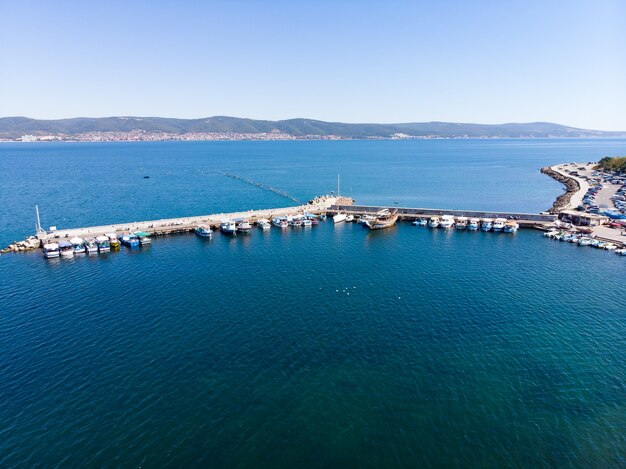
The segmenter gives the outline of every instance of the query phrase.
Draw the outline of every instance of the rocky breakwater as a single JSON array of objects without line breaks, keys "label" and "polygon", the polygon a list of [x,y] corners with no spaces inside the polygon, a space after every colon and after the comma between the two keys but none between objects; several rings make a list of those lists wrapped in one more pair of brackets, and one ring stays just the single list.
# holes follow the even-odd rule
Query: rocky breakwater
[{"label": "rocky breakwater", "polygon": [[3,254],[13,252],[18,252],[29,251],[37,249],[41,247],[41,241],[34,236],[30,236],[23,241],[15,241],[0,251]]},{"label": "rocky breakwater", "polygon": [[580,190],[580,184],[575,179],[567,177],[555,171],[549,167],[544,167],[539,171],[551,177],[557,181],[565,185],[566,189],[566,192],[558,197],[553,204],[553,205],[548,211],[548,213],[554,214],[558,213],[566,207],[568,206],[573,195]]}]

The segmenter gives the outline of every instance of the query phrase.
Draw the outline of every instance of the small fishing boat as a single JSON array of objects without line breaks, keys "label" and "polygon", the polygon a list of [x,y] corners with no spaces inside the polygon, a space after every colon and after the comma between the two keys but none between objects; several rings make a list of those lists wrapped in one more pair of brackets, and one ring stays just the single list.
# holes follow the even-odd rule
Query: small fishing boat
[{"label": "small fishing boat", "polygon": [[150,234],[146,232],[140,231],[134,233],[134,235],[138,238],[140,246],[141,245],[147,245],[151,244],[151,241]]},{"label": "small fishing boat", "polygon": [[441,218],[440,223],[440,227],[446,229],[452,228],[454,224],[454,217],[451,215],[443,215]]},{"label": "small fishing boat", "polygon": [[257,221],[257,226],[263,230],[268,230],[272,227],[271,226],[270,222],[266,219],[261,219]]},{"label": "small fishing boat", "polygon": [[350,214],[349,213],[346,217],[345,221],[348,222],[353,222],[354,220],[354,215]]},{"label": "small fishing boat", "polygon": [[59,245],[56,243],[51,243],[47,244],[44,244],[43,249],[43,253],[45,258],[59,258],[60,256],[60,252]]},{"label": "small fishing boat", "polygon": [[502,218],[496,218],[494,222],[492,227],[493,231],[497,231],[498,232],[503,231],[506,221],[506,219]]},{"label": "small fishing boat", "polygon": [[617,246],[614,244],[610,243],[606,243],[604,247],[605,250],[617,250]]},{"label": "small fishing boat", "polygon": [[468,219],[469,218],[462,216],[456,218],[456,222],[455,225],[456,229],[461,230],[467,229]]},{"label": "small fishing boat", "polygon": [[481,230],[484,231],[489,231],[492,229],[493,225],[493,220],[489,218],[484,218],[481,223]]},{"label": "small fishing boat", "polygon": [[302,226],[305,227],[311,227],[313,225],[313,221],[311,219],[305,218],[303,219],[302,220]]},{"label": "small fishing boat", "polygon": [[112,249],[119,249],[121,243],[120,242],[116,234],[114,233],[109,233],[105,235],[108,237],[111,250]]},{"label": "small fishing boat", "polygon": [[85,241],[85,252],[88,254],[97,254],[98,252],[98,246],[96,242],[95,238],[87,238]]},{"label": "small fishing boat", "polygon": [[98,247],[98,251],[102,253],[103,252],[107,252],[111,250],[110,242],[108,237],[106,236],[103,235],[96,237],[96,242]]},{"label": "small fishing boat", "polygon": [[70,243],[72,244],[74,252],[77,256],[79,254],[84,254],[86,253],[85,246],[85,242],[82,238],[78,237],[73,237],[75,238],[70,239]]},{"label": "small fishing boat", "polygon": [[615,252],[618,255],[622,256],[626,256],[626,249],[616,249]]},{"label": "small fishing boat", "polygon": [[470,218],[467,228],[470,231],[477,231],[479,228],[480,223],[480,219],[478,218]]},{"label": "small fishing boat", "polygon": [[592,242],[592,239],[588,237],[582,237],[578,239],[578,245],[581,246],[590,246]]},{"label": "small fishing boat", "polygon": [[372,230],[385,229],[394,226],[398,218],[397,209],[382,209],[376,213],[375,220],[367,222],[365,226]]},{"label": "small fishing boat", "polygon": [[75,252],[73,243],[64,241],[59,243],[59,248],[60,256],[63,257],[67,258],[75,256]]},{"label": "small fishing boat", "polygon": [[299,227],[302,226],[302,217],[298,216],[291,216],[293,217],[288,217],[288,222],[289,226],[295,227]]},{"label": "small fishing boat", "polygon": [[348,214],[342,213],[337,213],[337,214],[333,216],[333,223],[338,223],[346,221],[347,215]]},{"label": "small fishing boat", "polygon": [[549,238],[553,239],[560,233],[556,230],[551,230],[549,231],[544,233],[543,236]]},{"label": "small fishing boat", "polygon": [[288,228],[289,225],[287,219],[284,217],[274,217],[272,220],[272,224],[277,227],[283,229]]},{"label": "small fishing boat", "polygon": [[139,238],[134,234],[130,234],[126,233],[128,234],[123,234],[121,237],[121,243],[126,246],[131,247],[138,247],[140,243],[139,242]]},{"label": "small fishing boat", "polygon": [[220,226],[220,230],[225,234],[232,235],[236,235],[237,227],[235,222],[229,219],[225,219],[221,221]]},{"label": "small fishing boat", "polygon": [[197,236],[207,238],[212,238],[213,234],[213,230],[209,226],[205,225],[199,225],[201,226],[197,226],[194,230],[194,232]]},{"label": "small fishing boat", "polygon": [[436,228],[439,226],[440,222],[440,221],[439,217],[431,217],[428,223],[428,226],[431,228]]},{"label": "small fishing boat", "polygon": [[508,221],[504,226],[503,231],[506,233],[513,233],[517,232],[519,228],[519,224],[517,222],[513,221]]},{"label": "small fishing boat", "polygon": [[236,228],[237,232],[242,233],[250,233],[252,227],[248,221],[244,219],[241,219],[236,221]]}]

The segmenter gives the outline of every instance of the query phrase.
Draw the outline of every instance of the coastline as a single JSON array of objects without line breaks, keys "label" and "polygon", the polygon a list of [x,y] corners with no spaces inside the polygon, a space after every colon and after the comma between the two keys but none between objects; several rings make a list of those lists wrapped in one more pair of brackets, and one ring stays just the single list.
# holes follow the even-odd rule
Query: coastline
[{"label": "coastline", "polygon": [[573,204],[572,199],[577,200],[579,194],[581,199],[586,189],[583,190],[580,181],[573,177],[565,174],[557,169],[558,165],[543,167],[541,167],[540,172],[552,178],[565,186],[566,191],[557,197],[552,206],[547,212],[553,214],[557,214],[563,210],[570,208]]}]

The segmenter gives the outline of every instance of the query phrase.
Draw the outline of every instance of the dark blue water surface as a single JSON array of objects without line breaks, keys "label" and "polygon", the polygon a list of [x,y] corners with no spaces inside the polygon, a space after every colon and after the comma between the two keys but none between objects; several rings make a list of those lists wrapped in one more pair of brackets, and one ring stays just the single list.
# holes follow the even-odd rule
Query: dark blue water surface
[{"label": "dark blue water surface", "polygon": [[[45,261],[39,253],[0,256],[0,466],[258,466],[623,467],[626,462],[626,303],[624,258],[611,253],[545,240],[538,231],[526,230],[513,234],[431,230],[402,224],[383,232],[369,232],[356,225],[323,223],[315,228],[261,231],[231,239],[217,234],[211,242],[186,234],[156,239],[149,248],[64,260]],[[363,203],[479,209],[538,211],[548,208],[562,187],[536,170],[559,161],[584,161],[624,152],[626,141],[595,141],[258,142],[119,144],[0,144],[0,239],[4,245],[33,231],[35,202],[40,206],[44,224],[66,227],[286,205],[291,201],[220,174],[223,169],[279,188],[303,200],[334,189],[339,171],[344,191]]]}]

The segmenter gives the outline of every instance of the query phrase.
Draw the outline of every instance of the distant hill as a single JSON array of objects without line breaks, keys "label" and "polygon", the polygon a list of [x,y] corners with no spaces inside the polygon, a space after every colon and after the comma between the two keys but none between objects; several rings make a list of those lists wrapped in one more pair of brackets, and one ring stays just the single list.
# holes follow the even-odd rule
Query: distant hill
[{"label": "distant hill", "polygon": [[599,138],[626,137],[626,132],[616,132],[580,129],[547,122],[523,123],[510,123],[493,125],[437,122],[385,124],[366,123],[352,124],[299,118],[276,121],[258,120],[221,116],[196,119],[181,119],[154,117],[129,117],[77,118],[53,120],[41,120],[24,117],[10,117],[0,118],[0,138],[13,139],[26,135],[56,135],[73,136],[93,132],[130,132],[134,131],[157,132],[179,135],[190,133],[223,133],[254,134],[278,132],[294,137],[317,136],[335,136],[343,138],[385,138],[408,137],[457,138],[570,138],[593,137]]}]

